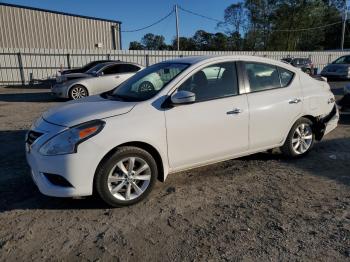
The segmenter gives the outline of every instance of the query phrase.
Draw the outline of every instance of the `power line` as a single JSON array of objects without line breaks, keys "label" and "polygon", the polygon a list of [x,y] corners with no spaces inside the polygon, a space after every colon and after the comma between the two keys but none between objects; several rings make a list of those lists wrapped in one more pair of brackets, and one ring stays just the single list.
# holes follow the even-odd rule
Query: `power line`
[{"label": "power line", "polygon": [[329,27],[337,24],[341,24],[342,22],[343,21],[339,21],[337,22],[333,22],[335,23],[328,24],[321,26],[308,28],[294,29],[278,29],[274,30],[274,29],[270,31],[281,32],[293,32],[304,31],[308,31],[318,29]]},{"label": "power line", "polygon": [[153,23],[149,25],[138,29],[130,30],[121,30],[121,32],[136,32],[144,30],[156,25],[160,23],[166,19],[174,13],[174,10],[173,10],[167,14],[167,15]]},{"label": "power line", "polygon": [[196,16],[204,18],[210,20],[217,22],[224,22],[218,19],[214,18],[204,15],[200,14],[190,10],[185,9],[180,6],[178,6],[178,8],[185,12],[189,13]]},{"label": "power line", "polygon": [[[269,31],[280,32],[290,32],[307,31],[314,30],[329,27],[338,24],[342,23],[342,21],[337,21],[339,22],[336,22],[320,26],[307,28],[295,29],[281,29],[271,30]],[[224,21],[214,18],[189,10],[182,8],[184,7],[178,6],[178,8],[185,12],[189,13],[193,15],[207,19],[213,21],[221,23],[224,23]]]}]

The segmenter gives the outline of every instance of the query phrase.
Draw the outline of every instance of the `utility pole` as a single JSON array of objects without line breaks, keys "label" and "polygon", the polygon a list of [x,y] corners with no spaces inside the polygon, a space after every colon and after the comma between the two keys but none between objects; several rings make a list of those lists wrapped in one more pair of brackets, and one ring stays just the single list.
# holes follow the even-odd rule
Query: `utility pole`
[{"label": "utility pole", "polygon": [[175,9],[176,23],[176,30],[177,46],[177,47],[178,52],[180,48],[179,35],[179,28],[178,13],[178,9],[177,4],[175,4],[174,9]]},{"label": "utility pole", "polygon": [[345,34],[346,29],[347,15],[348,10],[347,5],[347,0],[345,2],[344,10],[343,21],[342,32],[341,45],[341,49],[343,52],[344,48]]}]

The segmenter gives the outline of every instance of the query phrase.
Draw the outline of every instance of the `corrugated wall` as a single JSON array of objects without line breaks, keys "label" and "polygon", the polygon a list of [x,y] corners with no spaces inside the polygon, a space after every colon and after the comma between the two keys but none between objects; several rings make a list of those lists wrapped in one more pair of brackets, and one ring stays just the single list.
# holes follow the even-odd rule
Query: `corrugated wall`
[{"label": "corrugated wall", "polygon": [[350,52],[255,52],[226,52],[216,51],[212,52],[208,51],[159,51],[129,50],[91,50],[83,49],[79,50],[65,49],[34,49],[26,48],[22,49],[0,48],[0,85],[10,85],[27,84],[49,79],[55,77],[60,69],[72,68],[79,67],[93,60],[107,59],[118,60],[137,63],[145,66],[166,60],[187,56],[210,55],[252,55],[266,57],[273,59],[279,60],[284,57],[309,57],[313,62],[316,67],[320,70],[326,65],[337,58],[344,55],[349,55]]},{"label": "corrugated wall", "polygon": [[[3,5],[0,4],[0,47],[15,48],[45,48],[94,49],[96,44],[102,43],[102,49],[120,49],[119,28],[119,24],[111,22],[55,13]],[[115,40],[114,42],[112,26],[117,27],[114,34]]]}]

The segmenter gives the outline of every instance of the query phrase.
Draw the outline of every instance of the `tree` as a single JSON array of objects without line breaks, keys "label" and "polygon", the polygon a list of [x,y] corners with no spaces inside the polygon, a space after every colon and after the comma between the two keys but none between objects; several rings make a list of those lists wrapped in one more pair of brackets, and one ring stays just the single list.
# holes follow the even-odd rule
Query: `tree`
[{"label": "tree", "polygon": [[224,14],[224,21],[217,24],[218,29],[219,28],[224,28],[226,33],[228,34],[239,33],[243,32],[246,28],[247,17],[245,16],[247,15],[245,7],[243,2],[238,2],[240,3],[232,4],[225,9]]},{"label": "tree", "polygon": [[[218,23],[217,27],[223,29],[223,32],[211,33],[204,30],[197,30],[192,37],[180,37],[180,50],[216,51],[241,50],[253,51],[268,50],[272,50],[277,51],[281,50],[290,51],[327,50],[340,48],[340,44],[342,25],[342,14],[345,2],[344,0],[242,0],[239,2],[228,6],[224,12],[223,22]],[[164,36],[149,33],[142,38],[141,43],[135,41],[130,44],[130,49],[167,50],[176,49],[176,39],[173,39],[171,46],[166,45]],[[345,46],[350,46],[350,34],[345,36]],[[321,26],[332,24],[334,25],[323,27]]]},{"label": "tree", "polygon": [[195,42],[196,48],[197,50],[208,51],[213,49],[212,46],[212,41],[213,35],[203,30],[197,30],[193,37],[194,44]]},{"label": "tree", "polygon": [[[184,37],[179,37],[180,49],[180,50],[185,51],[193,51],[197,50],[197,48],[196,44],[193,39],[194,38],[188,37],[190,38]],[[175,37],[172,42],[172,48],[173,50],[177,50],[177,40]]]},{"label": "tree", "polygon": [[147,33],[149,34],[144,35],[142,39],[141,38],[141,42],[145,48],[145,49],[150,50],[166,50],[170,48],[166,45],[164,36],[160,35],[155,35],[151,33]]},{"label": "tree", "polygon": [[131,41],[133,42],[130,42],[129,46],[129,50],[144,50],[145,48],[141,43],[136,41]]}]

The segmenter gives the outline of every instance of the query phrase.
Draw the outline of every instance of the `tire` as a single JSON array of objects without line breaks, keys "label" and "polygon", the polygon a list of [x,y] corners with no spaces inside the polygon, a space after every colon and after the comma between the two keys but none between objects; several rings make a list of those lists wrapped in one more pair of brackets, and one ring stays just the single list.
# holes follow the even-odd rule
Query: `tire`
[{"label": "tire", "polygon": [[309,75],[311,75],[312,71],[311,73],[311,69],[307,68],[306,70],[305,68],[305,73]]},{"label": "tire", "polygon": [[[293,158],[300,157],[306,155],[310,151],[313,146],[315,139],[315,135],[313,131],[312,126],[313,125],[312,121],[306,118],[300,118],[292,127],[283,146],[281,148],[282,153],[286,156]],[[304,132],[302,130],[304,126]]]},{"label": "tire", "polygon": [[84,86],[80,85],[74,85],[69,91],[69,98],[73,100],[79,99],[85,97],[89,95],[87,90]]},{"label": "tire", "polygon": [[154,86],[151,82],[147,81],[145,81],[141,83],[138,88],[138,92],[151,92],[155,90]]},{"label": "tire", "polygon": [[[146,151],[140,148],[127,146],[120,148],[102,164],[96,174],[95,181],[95,189],[104,202],[113,207],[119,207],[133,205],[145,199],[152,189],[158,176],[158,172],[157,165],[153,157]],[[132,159],[134,159],[134,163],[132,166]],[[139,174],[136,173],[142,170]]]}]

